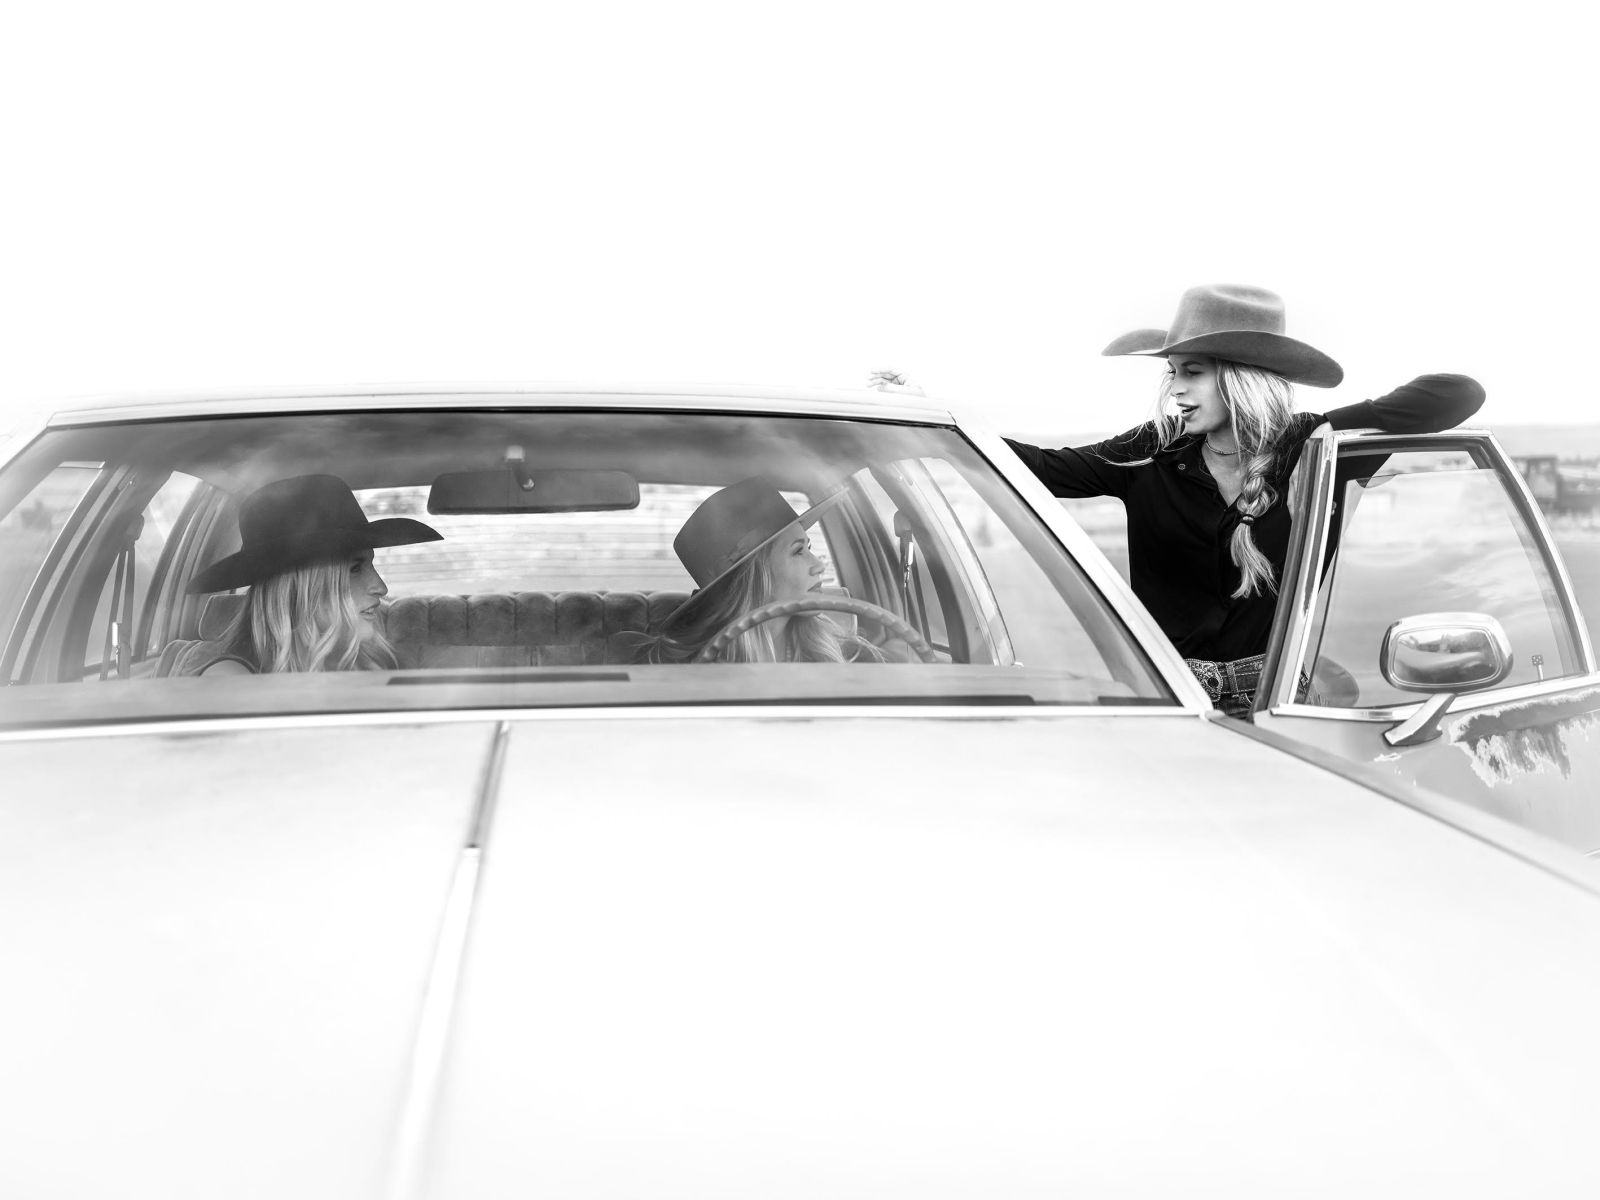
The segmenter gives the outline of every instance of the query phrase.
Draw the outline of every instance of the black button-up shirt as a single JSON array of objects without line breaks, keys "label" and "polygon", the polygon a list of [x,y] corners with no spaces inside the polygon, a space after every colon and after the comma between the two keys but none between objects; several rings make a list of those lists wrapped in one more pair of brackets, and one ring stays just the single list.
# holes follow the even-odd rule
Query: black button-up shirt
[{"label": "black button-up shirt", "polygon": [[[1202,456],[1203,437],[1188,434],[1157,451],[1153,421],[1095,445],[1048,450],[1007,439],[1018,455],[1057,497],[1117,496],[1127,508],[1130,585],[1183,656],[1224,662],[1265,652],[1277,600],[1272,592],[1234,598],[1241,576],[1231,557],[1230,540],[1241,515],[1235,504],[1226,503]],[[1345,406],[1325,414],[1297,413],[1280,447],[1269,480],[1278,497],[1251,527],[1256,545],[1271,563],[1275,579],[1283,578],[1291,521],[1285,502],[1289,479],[1305,439],[1324,420],[1336,429],[1374,427],[1397,433],[1434,432],[1452,427],[1476,412],[1484,401],[1483,387],[1464,375],[1425,375],[1378,399]],[[1131,467],[1118,464],[1151,460]]]}]

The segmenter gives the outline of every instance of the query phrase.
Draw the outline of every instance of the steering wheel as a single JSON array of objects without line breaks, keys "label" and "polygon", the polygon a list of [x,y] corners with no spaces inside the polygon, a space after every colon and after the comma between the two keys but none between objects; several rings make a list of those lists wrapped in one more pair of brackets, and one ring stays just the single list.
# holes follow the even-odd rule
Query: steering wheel
[{"label": "steering wheel", "polygon": [[882,625],[887,631],[905,641],[924,663],[934,664],[940,661],[936,653],[917,630],[896,614],[868,602],[852,598],[832,596],[807,596],[798,599],[772,602],[748,611],[728,624],[707,643],[693,661],[699,663],[712,661],[738,637],[752,628],[767,621],[804,612],[823,611],[847,612]]}]

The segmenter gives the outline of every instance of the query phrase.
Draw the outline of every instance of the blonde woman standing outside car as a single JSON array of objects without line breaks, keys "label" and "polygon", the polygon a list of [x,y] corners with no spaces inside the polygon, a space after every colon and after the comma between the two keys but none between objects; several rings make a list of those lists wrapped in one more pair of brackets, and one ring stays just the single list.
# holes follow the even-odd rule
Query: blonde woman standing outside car
[{"label": "blonde woman standing outside car", "polygon": [[[1165,359],[1155,418],[1096,445],[1046,449],[1007,439],[1020,458],[1058,498],[1116,496],[1127,507],[1130,584],[1220,709],[1236,715],[1250,711],[1258,685],[1292,527],[1284,497],[1301,445],[1323,422],[1335,429],[1373,427],[1400,434],[1448,430],[1480,409],[1485,394],[1478,382],[1459,374],[1425,374],[1379,398],[1316,413],[1296,413],[1292,407],[1292,384],[1326,388],[1340,384],[1344,371],[1331,357],[1285,334],[1284,301],[1267,289],[1243,285],[1209,285],[1187,290],[1169,329],[1139,329],[1114,340],[1102,353]],[[894,385],[887,372],[873,381]]]},{"label": "blonde woman standing outside car", "polygon": [[1286,335],[1283,300],[1264,288],[1241,285],[1210,285],[1187,290],[1169,329],[1141,329],[1115,339],[1102,353],[1166,359],[1156,418],[1097,445],[1051,450],[1011,441],[1012,448],[1057,497],[1118,496],[1127,508],[1131,585],[1220,708],[1238,715],[1252,708],[1289,543],[1290,517],[1284,497],[1301,445],[1324,421],[1334,429],[1374,427],[1396,434],[1448,430],[1477,411],[1485,400],[1482,386],[1462,374],[1425,374],[1383,396],[1317,414],[1292,411],[1292,384],[1333,388],[1344,378],[1342,368],[1325,353]]}]

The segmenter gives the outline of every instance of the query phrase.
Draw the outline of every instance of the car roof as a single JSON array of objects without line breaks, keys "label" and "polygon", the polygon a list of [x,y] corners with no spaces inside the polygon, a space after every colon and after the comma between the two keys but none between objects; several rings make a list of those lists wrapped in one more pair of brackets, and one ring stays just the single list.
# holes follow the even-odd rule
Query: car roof
[{"label": "car roof", "polygon": [[474,383],[343,385],[329,388],[295,387],[90,397],[59,407],[46,423],[53,428],[116,422],[161,420],[190,417],[411,408],[526,408],[599,407],[758,412],[951,425],[956,423],[949,406],[911,394],[861,389],[804,389],[715,384],[664,384],[628,383],[607,385],[537,382],[488,384]]}]

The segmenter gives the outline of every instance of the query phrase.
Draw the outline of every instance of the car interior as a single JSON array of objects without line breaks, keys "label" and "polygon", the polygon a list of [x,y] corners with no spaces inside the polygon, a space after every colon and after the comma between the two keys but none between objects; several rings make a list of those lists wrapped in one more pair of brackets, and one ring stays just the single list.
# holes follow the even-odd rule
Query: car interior
[{"label": "car interior", "polygon": [[897,423],[724,412],[581,410],[419,410],[283,413],[84,426],[51,431],[10,464],[0,480],[0,536],[13,548],[0,601],[0,669],[13,684],[110,683],[183,678],[190,655],[229,626],[244,592],[193,595],[186,585],[202,568],[238,548],[238,502],[265,483],[304,474],[337,474],[374,516],[405,514],[437,526],[445,541],[378,551],[377,563],[390,585],[381,621],[403,673],[568,670],[616,666],[621,635],[655,634],[695,586],[671,550],[672,533],[710,492],[756,474],[770,478],[797,509],[842,492],[811,532],[829,566],[824,594],[873,606],[836,617],[873,642],[888,641],[892,622],[904,622],[932,647],[926,660],[952,666],[1049,670],[1058,676],[1093,680],[1096,696],[1161,700],[1167,692],[1111,608],[1000,476],[954,429]]}]

